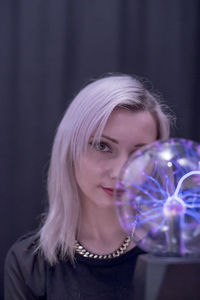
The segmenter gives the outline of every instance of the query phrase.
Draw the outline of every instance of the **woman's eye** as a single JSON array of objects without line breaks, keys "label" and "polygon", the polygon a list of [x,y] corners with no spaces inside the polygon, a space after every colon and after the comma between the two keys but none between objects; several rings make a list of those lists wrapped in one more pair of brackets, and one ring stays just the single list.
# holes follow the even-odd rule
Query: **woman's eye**
[{"label": "woman's eye", "polygon": [[99,151],[106,152],[111,152],[111,149],[106,143],[102,142],[95,142],[93,145],[95,146],[93,147]]},{"label": "woman's eye", "polygon": [[105,143],[101,142],[99,143],[97,143],[96,147],[98,150],[106,152],[110,150],[110,149]]}]

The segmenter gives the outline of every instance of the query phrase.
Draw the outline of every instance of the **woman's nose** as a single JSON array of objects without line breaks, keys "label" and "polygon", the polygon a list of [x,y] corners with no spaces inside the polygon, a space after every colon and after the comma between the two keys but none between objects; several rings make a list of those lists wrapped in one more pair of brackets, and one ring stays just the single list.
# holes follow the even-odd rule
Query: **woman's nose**
[{"label": "woman's nose", "polygon": [[120,157],[119,157],[113,161],[111,173],[111,178],[113,179],[117,179],[118,176],[123,166],[127,160],[129,156],[128,155],[124,155]]}]

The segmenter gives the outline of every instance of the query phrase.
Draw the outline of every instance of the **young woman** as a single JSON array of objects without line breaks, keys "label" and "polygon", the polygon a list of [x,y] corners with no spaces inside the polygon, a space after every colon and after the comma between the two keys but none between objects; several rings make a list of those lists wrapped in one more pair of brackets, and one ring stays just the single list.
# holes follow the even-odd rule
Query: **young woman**
[{"label": "young woman", "polygon": [[10,250],[7,256],[5,268],[5,300],[40,299],[66,300],[131,299],[134,294],[133,279],[134,269],[137,257],[142,251],[136,247],[120,226],[116,215],[113,195],[118,174],[128,157],[139,148],[158,139],[166,139],[169,135],[169,118],[163,111],[156,96],[146,89],[138,79],[127,75],[112,75],[97,80],[89,84],[80,91],[68,108],[59,126],[55,137],[49,171],[48,180],[49,209],[43,225],[38,233],[25,236],[18,240]]}]

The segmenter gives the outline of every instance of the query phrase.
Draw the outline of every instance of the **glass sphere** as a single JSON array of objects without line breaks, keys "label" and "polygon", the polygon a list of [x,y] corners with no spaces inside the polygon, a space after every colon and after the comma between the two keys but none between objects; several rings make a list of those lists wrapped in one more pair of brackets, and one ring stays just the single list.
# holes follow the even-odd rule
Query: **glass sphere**
[{"label": "glass sphere", "polygon": [[147,146],[143,147],[132,155],[126,162],[119,175],[117,182],[115,194],[115,198],[117,213],[121,224],[125,231],[138,246],[144,250],[158,255],[171,256],[175,256],[190,255],[199,256],[200,252],[200,144],[189,140],[175,138],[164,141],[157,141]]}]

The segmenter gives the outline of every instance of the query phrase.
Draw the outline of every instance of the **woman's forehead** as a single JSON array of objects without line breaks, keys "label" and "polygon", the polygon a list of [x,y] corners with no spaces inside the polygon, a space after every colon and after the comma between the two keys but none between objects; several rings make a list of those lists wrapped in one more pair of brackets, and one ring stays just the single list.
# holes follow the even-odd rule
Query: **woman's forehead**
[{"label": "woman's forehead", "polygon": [[105,138],[115,143],[126,143],[127,140],[134,141],[134,140],[143,142],[147,143],[157,138],[157,123],[153,115],[146,111],[130,111],[125,109],[119,108],[121,109],[114,110],[111,114],[100,136],[96,134],[98,132],[93,132],[92,136],[91,134],[92,139],[95,135],[95,139]]}]

